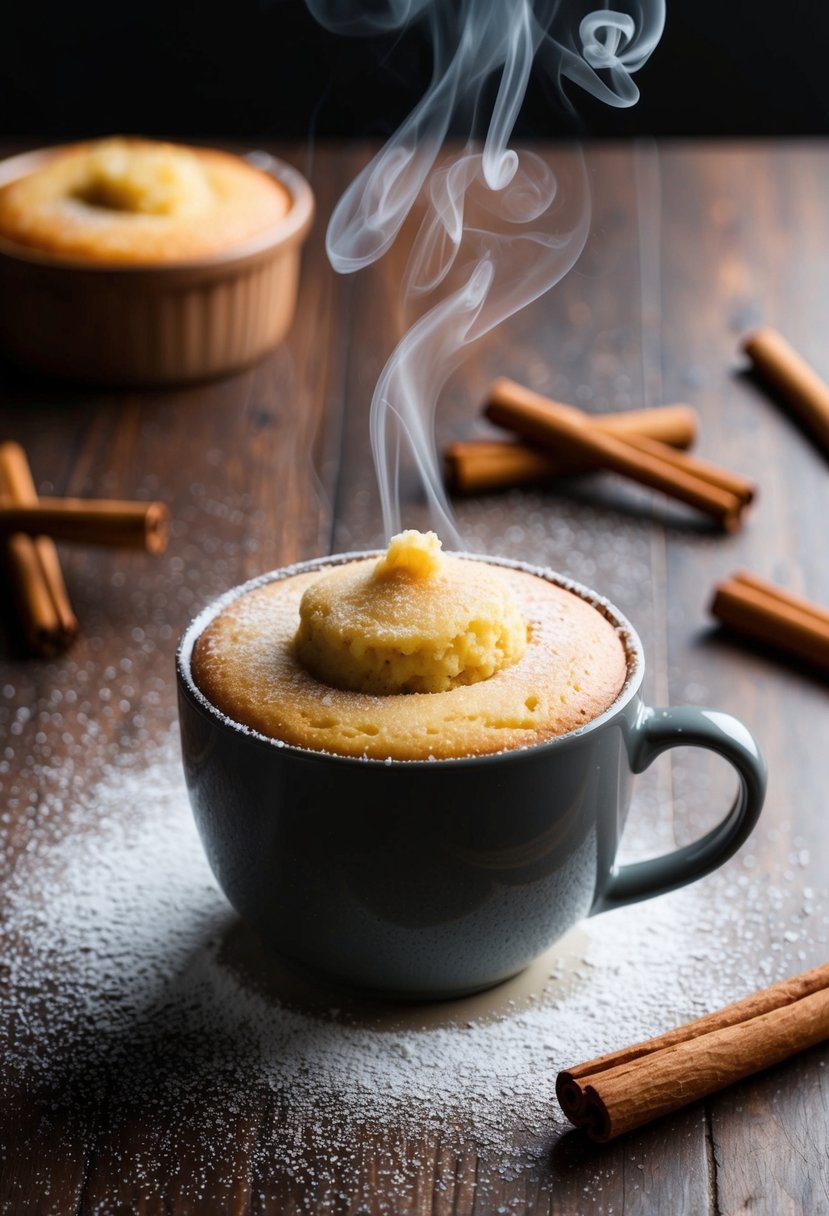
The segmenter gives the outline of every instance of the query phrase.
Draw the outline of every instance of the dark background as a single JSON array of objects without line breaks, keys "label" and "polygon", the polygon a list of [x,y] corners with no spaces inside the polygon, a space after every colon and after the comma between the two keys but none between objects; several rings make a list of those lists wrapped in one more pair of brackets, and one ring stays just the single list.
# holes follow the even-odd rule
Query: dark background
[{"label": "dark background", "polygon": [[[391,133],[424,89],[430,73],[430,50],[421,30],[371,39],[339,37],[319,27],[300,0],[144,0],[29,0],[11,0],[4,10],[0,110],[0,135],[66,138],[119,131],[178,136],[375,136]],[[824,0],[668,0],[667,25],[660,45],[637,79],[642,96],[635,108],[618,112],[570,87],[581,116],[581,129],[552,103],[538,81],[532,86],[519,125],[518,135],[789,135],[825,134],[829,125],[829,4]]]}]

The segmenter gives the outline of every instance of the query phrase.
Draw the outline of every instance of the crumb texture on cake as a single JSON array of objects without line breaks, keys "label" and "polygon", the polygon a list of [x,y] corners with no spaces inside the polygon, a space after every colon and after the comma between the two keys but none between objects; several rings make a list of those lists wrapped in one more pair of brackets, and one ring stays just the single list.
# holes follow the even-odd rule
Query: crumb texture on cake
[{"label": "crumb texture on cake", "polygon": [[135,263],[166,263],[219,255],[253,238],[279,222],[291,207],[287,191],[275,180],[240,157],[223,151],[137,138],[116,137],[65,146],[33,170],[0,188],[0,237],[51,254],[96,262]]},{"label": "crumb texture on cake", "polygon": [[[585,725],[611,705],[623,686],[627,668],[625,647],[615,627],[588,602],[538,575],[499,566],[496,571],[505,580],[527,626],[527,644],[519,659],[485,679],[441,691],[378,695],[334,687],[316,678],[300,660],[295,642],[302,597],[321,578],[320,568],[269,581],[232,601],[207,626],[195,643],[191,662],[192,678],[209,702],[230,719],[265,735],[299,747],[357,757],[409,760],[441,759],[491,753],[535,744]],[[368,558],[328,568],[346,579],[367,577],[375,569],[377,558]],[[482,563],[459,557],[471,578]]]},{"label": "crumb texture on cake", "polygon": [[443,554],[436,534],[409,531],[392,538],[386,553],[373,564],[334,568],[309,585],[300,602],[300,622],[296,640],[299,661],[320,681],[337,688],[372,694],[437,693],[484,680],[518,660],[526,647],[527,629],[510,586],[496,566],[465,561]]}]

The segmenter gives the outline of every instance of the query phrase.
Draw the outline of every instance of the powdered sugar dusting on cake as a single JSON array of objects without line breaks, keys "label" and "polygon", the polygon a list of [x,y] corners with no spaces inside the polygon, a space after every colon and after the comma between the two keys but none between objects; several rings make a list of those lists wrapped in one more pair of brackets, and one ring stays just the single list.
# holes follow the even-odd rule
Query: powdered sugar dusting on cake
[{"label": "powdered sugar dusting on cake", "polygon": [[[274,747],[297,746],[297,717],[304,733],[309,730],[314,716],[304,705],[309,690],[304,676],[284,647],[283,634],[293,634],[292,614],[299,623],[299,608],[286,609],[289,599],[261,594],[266,587],[358,560],[381,556],[380,551],[372,550],[314,559],[265,574],[227,592],[201,612],[185,631],[177,653],[177,667],[185,694],[224,725]],[[590,718],[589,728],[598,726],[631,696],[642,677],[643,657],[638,638],[627,620],[605,597],[550,569],[511,559],[486,557],[465,551],[451,556],[498,566],[511,571],[537,576],[590,605],[611,625],[625,652],[627,671],[622,686],[610,704]],[[239,696],[244,683],[248,702],[234,716],[216,695],[216,705],[193,678],[193,655],[200,641],[207,655],[217,654],[220,661],[223,647],[213,633],[214,623],[230,609],[235,614],[242,605],[237,618],[234,614],[233,651],[237,663],[234,672],[233,697]],[[350,744],[335,731],[331,751],[367,763],[389,763],[389,757],[382,754],[386,732],[379,732],[363,756],[350,750],[364,741],[358,728],[356,744]],[[282,683],[293,688],[291,722],[273,722],[273,729],[260,728],[261,708],[270,703],[272,687],[280,714],[285,714],[288,698],[277,694]],[[541,740],[522,739],[518,730],[503,747],[515,749]],[[549,659],[558,649],[559,636],[555,633],[541,650]],[[454,713],[441,723],[440,734],[445,741],[451,736]],[[328,751],[329,744],[324,734],[310,745],[316,751]],[[445,754],[438,759],[466,754],[447,742]],[[418,757],[397,754],[392,762],[419,763]],[[582,733],[584,726],[570,724],[556,733]],[[498,751],[489,737],[484,748],[477,746],[471,750]],[[271,633],[280,643],[272,649],[263,644]],[[414,738],[409,723],[403,733],[407,741]],[[463,697],[481,698],[481,688],[475,693],[463,692]],[[578,709],[573,707],[568,717],[578,721]],[[515,706],[505,715],[510,722],[515,718]],[[486,727],[496,725],[497,713],[486,723]],[[272,706],[263,716],[271,720],[274,715]],[[548,687],[551,674],[541,673]],[[358,717],[367,712],[361,704]],[[544,614],[533,624],[540,626]],[[244,668],[244,681],[238,678]],[[477,708],[476,717],[484,717]]]}]

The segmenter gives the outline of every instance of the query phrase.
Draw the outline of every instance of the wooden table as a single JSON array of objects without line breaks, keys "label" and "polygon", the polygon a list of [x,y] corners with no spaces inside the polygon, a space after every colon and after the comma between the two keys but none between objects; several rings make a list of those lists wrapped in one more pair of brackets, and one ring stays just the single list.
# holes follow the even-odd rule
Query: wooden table
[{"label": "wooden table", "polygon": [[[136,1097],[133,1027],[148,1011],[120,1006],[126,966],[105,951],[130,940],[137,965],[154,974],[156,943],[183,913],[173,882],[144,909],[127,899],[135,925],[102,927],[115,888],[135,881],[143,820],[157,804],[159,771],[175,782],[174,646],[187,620],[219,592],[257,573],[305,557],[379,544],[382,528],[368,442],[367,406],[381,366],[402,330],[396,301],[405,253],[396,249],[372,269],[339,279],[326,262],[323,231],[332,206],[365,157],[365,149],[274,148],[310,174],[319,214],[305,251],[298,313],[289,339],[262,363],[228,380],[174,391],[104,392],[38,381],[3,367],[1,436],[25,444],[41,493],[164,499],[173,511],[172,541],[163,557],[60,547],[82,634],[68,656],[48,662],[21,654],[11,611],[5,603],[0,680],[0,870],[9,905],[0,948],[3,991],[2,1211],[13,1213],[239,1212],[584,1213],[797,1213],[829,1210],[827,1050],[820,1048],[599,1150],[564,1130],[550,1089],[550,1125],[533,1128],[544,1150],[514,1171],[464,1135],[458,1117],[421,1136],[351,1127],[353,1158],[341,1167],[319,1120],[251,1075],[246,1102],[229,1076],[196,1082],[200,1030],[187,1034],[187,987],[200,962],[191,957],[158,984],[183,1013],[153,1043],[156,1088]],[[590,148],[594,201],[593,232],[579,265],[554,290],[474,347],[441,396],[438,442],[489,432],[479,410],[487,382],[501,374],[592,410],[689,400],[701,413],[699,452],[758,478],[760,496],[741,532],[726,537],[686,509],[609,474],[455,502],[459,531],[471,548],[553,566],[607,594],[639,627],[649,659],[646,689],[652,703],[706,702],[736,714],[758,735],[769,761],[770,789],[761,825],[738,856],[698,887],[716,943],[691,970],[691,986],[664,992],[664,1010],[637,1023],[628,992],[620,994],[621,1043],[609,1015],[603,1032],[608,1048],[677,1023],[743,992],[824,961],[827,924],[829,709],[826,684],[805,670],[718,635],[707,612],[714,583],[741,565],[829,604],[826,534],[829,494],[826,457],[770,397],[741,372],[740,335],[760,321],[776,325],[828,376],[825,335],[829,296],[829,145],[683,143]],[[731,787],[727,773],[681,752],[657,764],[629,826],[631,850],[690,839],[719,813]],[[414,490],[403,507],[408,527],[428,522]],[[64,873],[79,885],[75,904],[61,884]],[[81,967],[86,916],[90,967]],[[105,997],[120,1014],[104,1018]]]}]

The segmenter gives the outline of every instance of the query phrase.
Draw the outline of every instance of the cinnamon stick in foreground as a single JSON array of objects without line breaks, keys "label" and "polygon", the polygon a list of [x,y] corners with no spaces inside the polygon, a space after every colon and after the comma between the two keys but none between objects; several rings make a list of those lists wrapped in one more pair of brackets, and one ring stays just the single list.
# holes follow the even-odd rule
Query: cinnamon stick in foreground
[{"label": "cinnamon stick in foreground", "polygon": [[739,571],[716,586],[710,610],[715,617],[737,633],[790,654],[829,674],[829,610],[793,594],[746,571]]},{"label": "cinnamon stick in foreground", "polygon": [[556,453],[561,452],[594,458],[601,467],[616,471],[681,501],[713,517],[727,530],[732,531],[739,527],[743,511],[754,495],[754,485],[746,479],[652,440],[623,438],[591,427],[579,410],[549,400],[509,381],[499,380],[493,384],[485,411],[490,420],[515,431],[519,435]]},{"label": "cinnamon stick in foreground", "polygon": [[743,349],[752,361],[759,375],[781,395],[819,443],[825,453],[829,456],[829,386],[787,340],[769,326],[750,333],[743,342]]},{"label": "cinnamon stick in foreground", "polygon": [[[30,537],[16,532],[7,537],[3,546],[11,588],[16,601],[25,639],[29,649],[45,657],[52,657],[63,651],[78,634],[78,622],[70,603],[55,545],[47,536]],[[25,452],[19,444],[12,442],[0,443],[0,490],[12,504],[32,507],[38,504],[37,492]]]},{"label": "cinnamon stick in foreground", "polygon": [[168,539],[169,511],[164,503],[64,498],[41,498],[37,504],[29,506],[12,505],[0,497],[0,534],[23,533],[30,535],[46,534],[52,538],[105,546],[144,549],[152,553],[164,552]]},{"label": "cinnamon stick in foreground", "polygon": [[562,1071],[557,1077],[556,1094],[566,1117],[596,1141],[604,1142],[681,1108],[829,1038],[829,963],[771,986],[719,1010],[655,1038]]},{"label": "cinnamon stick in foreground", "polygon": [[[455,442],[447,447],[445,454],[450,481],[454,490],[462,493],[472,493],[518,485],[557,476],[565,476],[590,471],[599,467],[594,458],[565,453],[555,453],[519,440],[511,441],[481,439]],[[623,437],[639,436],[658,440],[673,447],[688,448],[694,441],[697,429],[697,414],[690,406],[682,404],[596,415],[583,415],[590,425]]]}]

